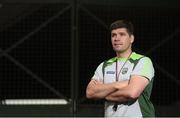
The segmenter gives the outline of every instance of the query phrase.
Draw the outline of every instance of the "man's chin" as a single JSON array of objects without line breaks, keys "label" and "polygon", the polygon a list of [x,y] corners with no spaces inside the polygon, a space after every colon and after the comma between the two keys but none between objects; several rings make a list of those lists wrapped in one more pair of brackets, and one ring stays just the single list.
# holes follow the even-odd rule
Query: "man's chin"
[{"label": "man's chin", "polygon": [[119,49],[114,49],[115,52],[122,53],[124,51]]}]

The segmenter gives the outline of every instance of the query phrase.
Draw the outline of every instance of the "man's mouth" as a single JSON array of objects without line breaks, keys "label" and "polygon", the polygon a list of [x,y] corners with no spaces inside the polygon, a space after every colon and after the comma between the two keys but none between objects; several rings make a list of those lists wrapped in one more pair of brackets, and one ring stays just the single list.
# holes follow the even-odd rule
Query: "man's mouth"
[{"label": "man's mouth", "polygon": [[122,44],[113,44],[116,46],[120,46],[124,44]]}]

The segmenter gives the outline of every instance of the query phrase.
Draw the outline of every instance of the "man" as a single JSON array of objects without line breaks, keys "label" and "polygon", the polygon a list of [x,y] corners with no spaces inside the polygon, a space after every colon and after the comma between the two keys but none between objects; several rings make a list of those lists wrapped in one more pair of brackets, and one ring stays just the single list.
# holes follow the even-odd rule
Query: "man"
[{"label": "man", "polygon": [[87,98],[92,99],[105,99],[105,117],[116,117],[118,116],[123,117],[154,117],[155,113],[153,105],[150,100],[150,98],[152,87],[154,74],[154,70],[153,65],[151,61],[148,57],[132,52],[132,44],[134,41],[134,36],[133,32],[134,29],[132,23],[126,20],[118,20],[111,24],[110,28],[111,32],[111,41],[113,49],[116,53],[116,57],[103,62],[98,66],[96,70],[94,75],[88,85],[86,90],[86,94]]}]

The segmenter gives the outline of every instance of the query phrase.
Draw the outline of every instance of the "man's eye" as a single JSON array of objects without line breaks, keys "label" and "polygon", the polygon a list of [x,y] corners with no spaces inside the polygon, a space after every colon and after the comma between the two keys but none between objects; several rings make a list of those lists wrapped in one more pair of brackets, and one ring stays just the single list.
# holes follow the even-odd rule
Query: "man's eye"
[{"label": "man's eye", "polygon": [[111,37],[115,37],[115,34],[112,34]]},{"label": "man's eye", "polygon": [[121,37],[122,36],[126,35],[124,33],[120,33]]}]

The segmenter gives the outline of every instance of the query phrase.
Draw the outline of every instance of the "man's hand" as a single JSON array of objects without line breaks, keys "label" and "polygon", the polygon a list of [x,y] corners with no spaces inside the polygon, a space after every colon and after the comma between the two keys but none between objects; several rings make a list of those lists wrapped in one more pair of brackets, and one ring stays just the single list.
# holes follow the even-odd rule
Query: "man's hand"
[{"label": "man's hand", "polygon": [[89,82],[89,87],[94,87],[99,84],[103,84],[103,82],[101,81],[95,80],[91,80],[90,84]]},{"label": "man's hand", "polygon": [[118,90],[123,88],[127,86],[129,82],[128,80],[124,80],[124,81],[115,82],[114,85],[114,87]]}]

